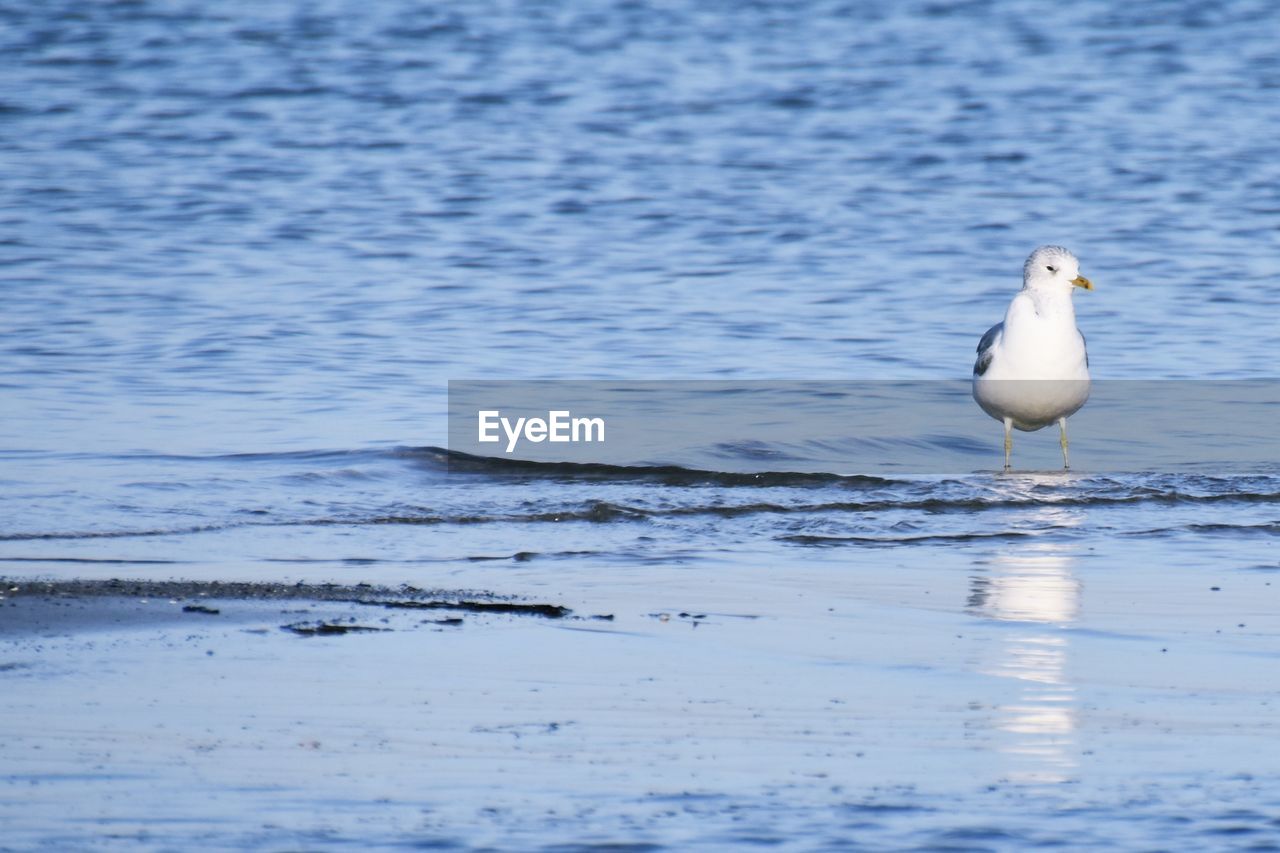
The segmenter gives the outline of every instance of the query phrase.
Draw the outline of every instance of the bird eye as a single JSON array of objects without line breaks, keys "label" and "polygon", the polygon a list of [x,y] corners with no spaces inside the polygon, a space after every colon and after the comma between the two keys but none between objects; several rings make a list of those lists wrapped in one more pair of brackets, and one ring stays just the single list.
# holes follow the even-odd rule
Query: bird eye
[{"label": "bird eye", "polygon": [[1045,268],[1052,273],[1056,273],[1056,269],[1054,266],[1050,265]]}]

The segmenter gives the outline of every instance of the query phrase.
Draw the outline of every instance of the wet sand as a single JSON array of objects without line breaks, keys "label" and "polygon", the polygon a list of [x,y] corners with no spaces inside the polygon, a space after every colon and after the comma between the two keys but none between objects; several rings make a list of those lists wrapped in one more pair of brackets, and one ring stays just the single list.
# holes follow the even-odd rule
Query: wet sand
[{"label": "wet sand", "polygon": [[553,595],[535,572],[478,565],[463,580],[505,580],[511,594],[338,583],[238,584],[148,580],[45,583],[10,577],[0,611],[1,822],[18,848],[247,846],[322,849],[339,846],[587,849],[608,843],[674,849],[765,844],[790,849],[1022,849],[1032,844],[1150,846],[1158,836],[1214,847],[1261,849],[1280,838],[1275,740],[1275,590],[1266,571],[1207,584],[1156,578],[1151,570],[1098,574],[1045,553],[974,575],[948,570],[943,552],[934,564],[828,577],[820,594],[811,576],[778,577],[763,566],[722,567],[713,575],[666,572],[562,579]]}]

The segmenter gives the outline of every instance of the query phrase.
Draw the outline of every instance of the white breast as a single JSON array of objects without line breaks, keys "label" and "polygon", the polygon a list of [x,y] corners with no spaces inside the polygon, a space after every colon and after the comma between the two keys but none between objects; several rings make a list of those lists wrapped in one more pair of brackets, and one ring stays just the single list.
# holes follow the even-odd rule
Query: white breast
[{"label": "white breast", "polygon": [[1084,339],[1078,330],[1069,297],[1062,300],[1038,301],[1024,291],[1014,298],[1007,313],[1001,333],[992,348],[990,365],[983,374],[974,378],[973,396],[986,413],[999,420],[1009,416],[1019,430],[1036,430],[1076,412],[1088,398],[1090,385]]},{"label": "white breast", "polygon": [[992,363],[984,379],[1056,380],[1089,380],[1084,338],[1076,327],[1074,311],[1069,298],[1038,303],[1026,292],[1017,295],[1010,305]]}]

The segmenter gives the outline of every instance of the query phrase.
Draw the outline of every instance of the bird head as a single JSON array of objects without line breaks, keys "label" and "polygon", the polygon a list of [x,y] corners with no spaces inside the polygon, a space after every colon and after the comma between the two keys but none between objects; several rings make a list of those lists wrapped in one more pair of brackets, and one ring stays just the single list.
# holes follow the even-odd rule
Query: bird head
[{"label": "bird head", "polygon": [[1054,291],[1071,294],[1076,286],[1092,291],[1093,285],[1089,280],[1079,274],[1079,261],[1069,250],[1060,246],[1047,245],[1037,248],[1024,263],[1024,288],[1029,290]]}]

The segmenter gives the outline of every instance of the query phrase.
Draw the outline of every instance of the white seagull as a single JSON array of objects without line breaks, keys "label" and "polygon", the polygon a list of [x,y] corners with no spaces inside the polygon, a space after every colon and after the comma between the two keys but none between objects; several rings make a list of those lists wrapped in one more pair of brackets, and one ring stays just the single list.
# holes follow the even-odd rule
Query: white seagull
[{"label": "white seagull", "polygon": [[990,328],[981,339],[973,372],[973,397],[981,408],[1004,425],[1004,469],[1009,471],[1013,428],[1034,432],[1056,421],[1060,427],[1064,469],[1069,467],[1066,419],[1080,409],[1088,398],[1090,381],[1085,339],[1077,328],[1072,298],[1076,287],[1093,290],[1092,282],[1079,274],[1078,259],[1068,250],[1059,246],[1041,246],[1033,252],[1024,265],[1022,290],[1011,301],[1003,321]]}]

